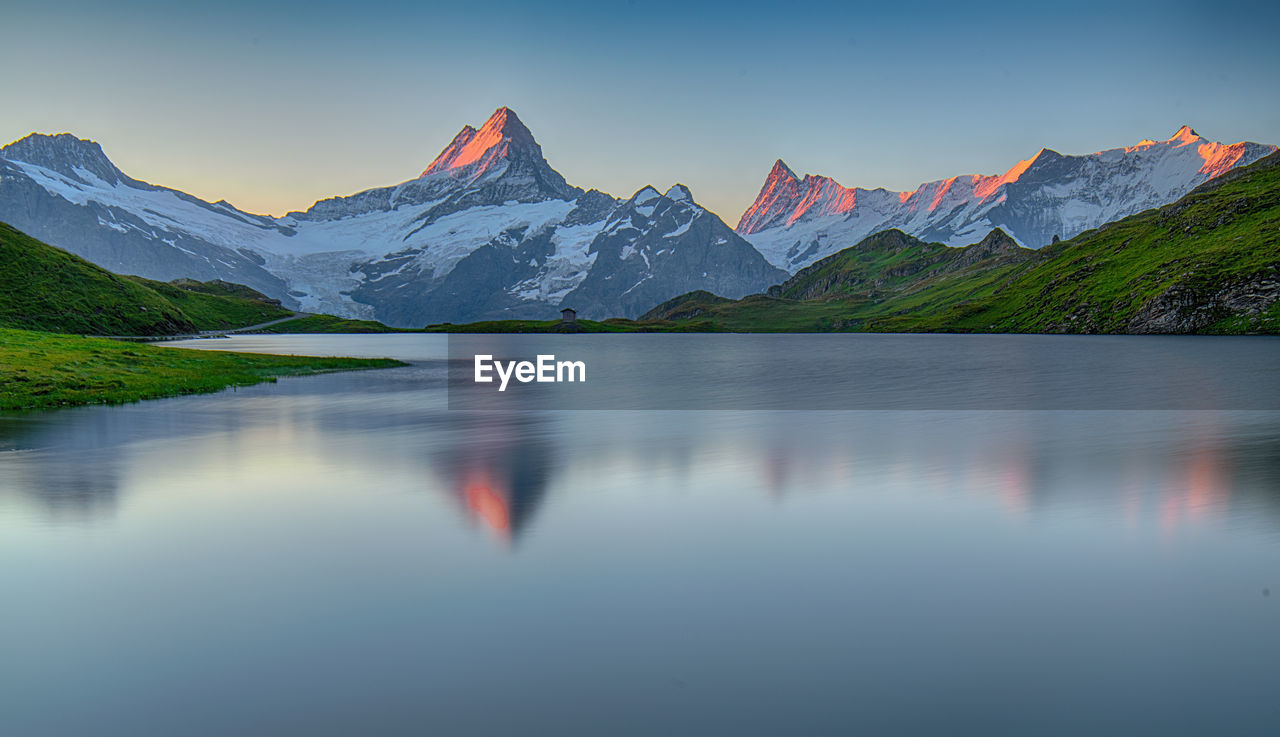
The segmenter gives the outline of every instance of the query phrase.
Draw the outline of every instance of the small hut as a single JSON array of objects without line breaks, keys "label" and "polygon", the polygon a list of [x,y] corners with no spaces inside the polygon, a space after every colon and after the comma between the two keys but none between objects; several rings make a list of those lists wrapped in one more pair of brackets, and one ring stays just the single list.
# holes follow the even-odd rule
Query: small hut
[{"label": "small hut", "polygon": [[576,312],[574,309],[565,307],[561,310],[562,324],[576,324]]}]

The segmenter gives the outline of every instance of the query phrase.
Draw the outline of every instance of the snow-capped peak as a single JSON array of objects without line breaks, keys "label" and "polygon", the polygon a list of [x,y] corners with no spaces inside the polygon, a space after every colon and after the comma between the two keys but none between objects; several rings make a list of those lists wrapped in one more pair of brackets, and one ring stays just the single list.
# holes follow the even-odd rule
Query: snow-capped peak
[{"label": "snow-capped peak", "polygon": [[0,158],[32,164],[80,180],[77,170],[87,171],[110,185],[128,179],[107,157],[98,143],[87,139],[81,139],[69,133],[50,135],[33,133],[0,149]]},{"label": "snow-capped peak", "polygon": [[408,325],[481,319],[553,316],[567,298],[585,317],[634,316],[675,295],[702,288],[734,298],[763,290],[784,276],[716,216],[694,204],[688,188],[676,183],[663,195],[652,186],[642,188],[628,201],[571,186],[545,160],[532,136],[511,109],[498,108],[481,127],[464,126],[420,178],[317,202],[308,210],[276,218],[246,214],[222,200],[213,202],[118,175],[96,144],[69,136],[34,136],[7,147],[0,162],[0,219],[115,269],[154,278],[217,278],[249,285],[294,308]]},{"label": "snow-capped peak", "polygon": [[662,196],[655,188],[649,185],[645,185],[632,196],[630,200],[634,205],[643,206]]},{"label": "snow-capped peak", "polygon": [[766,181],[779,181],[788,179],[798,181],[799,177],[795,174],[783,160],[779,158],[775,162],[768,176]]},{"label": "snow-capped peak", "polygon": [[529,130],[509,108],[500,106],[478,130],[468,125],[463,127],[451,142],[420,175],[424,177],[444,172],[476,179],[497,167],[502,162],[515,156],[541,158],[541,151]]},{"label": "snow-capped peak", "polygon": [[738,226],[738,231],[743,234],[753,233],[766,227],[779,217],[782,212],[793,208],[801,197],[801,182],[794,172],[779,158],[774,163],[755,201],[741,217]]},{"label": "snow-capped peak", "polygon": [[1172,202],[1205,181],[1276,151],[1275,146],[1246,142],[1226,144],[1206,140],[1185,124],[1167,141],[1142,140],[1135,145],[1080,155],[1064,155],[1046,148],[997,175],[962,175],[924,183],[908,193],[845,187],[828,178],[808,174],[799,182],[781,160],[775,163],[755,202],[745,211],[736,229],[775,265],[793,271],[878,231],[895,228],[917,237],[963,247],[998,226],[1021,245],[1037,248],[1142,210]]},{"label": "snow-capped peak", "polygon": [[1182,125],[1178,130],[1168,141],[1168,143],[1174,143],[1180,145],[1186,145],[1200,142],[1202,139],[1194,129],[1187,125]]},{"label": "snow-capped peak", "polygon": [[1020,161],[1002,175],[992,176],[977,176],[973,183],[973,194],[979,198],[985,198],[997,193],[1002,186],[1016,182],[1029,170],[1038,165],[1043,165],[1057,159],[1063,158],[1057,152],[1047,148],[1043,148],[1033,156]]},{"label": "snow-capped peak", "polygon": [[682,201],[692,203],[693,200],[691,192],[688,187],[679,183],[672,185],[664,195],[666,197],[674,201]]},{"label": "snow-capped peak", "polygon": [[431,163],[422,173],[421,176],[427,176],[451,168],[462,155],[467,146],[476,135],[476,129],[469,124],[464,126],[455,136],[450,143]]}]

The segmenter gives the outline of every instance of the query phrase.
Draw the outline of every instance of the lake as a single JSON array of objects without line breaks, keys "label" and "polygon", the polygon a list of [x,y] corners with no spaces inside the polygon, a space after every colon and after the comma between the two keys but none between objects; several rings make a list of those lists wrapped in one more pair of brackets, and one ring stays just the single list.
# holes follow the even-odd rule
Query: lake
[{"label": "lake", "polygon": [[[1264,338],[1066,338],[1027,336],[484,336],[512,356],[555,340],[557,354],[586,356],[590,388],[608,387],[629,410],[605,411],[498,403],[485,412],[451,408],[450,347],[443,335],[250,336],[185,343],[199,348],[401,357],[408,368],[295,378],[238,390],[129,405],[0,416],[0,735],[19,737],[121,735],[496,735],[1061,734],[1264,735],[1280,730],[1280,412],[1276,411],[1280,341]],[[629,351],[663,365],[663,392],[636,385],[626,398],[601,365]],[[714,402],[670,366],[696,352],[738,357],[719,371]],[[805,362],[798,384],[775,376],[785,363]],[[851,385],[847,395],[814,391]]]}]

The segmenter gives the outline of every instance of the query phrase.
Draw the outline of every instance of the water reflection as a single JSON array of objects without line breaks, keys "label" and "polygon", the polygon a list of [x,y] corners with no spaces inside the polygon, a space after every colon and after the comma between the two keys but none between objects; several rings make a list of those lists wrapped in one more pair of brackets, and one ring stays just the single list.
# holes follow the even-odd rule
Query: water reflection
[{"label": "water reflection", "polygon": [[[828,490],[889,489],[924,497],[985,499],[1015,519],[1072,509],[1119,519],[1131,527],[1151,522],[1169,533],[1234,516],[1240,525],[1274,527],[1280,507],[1280,418],[1273,412],[554,412],[466,412],[442,410],[435,380],[410,372],[370,396],[349,376],[334,376],[210,397],[191,397],[119,408],[92,408],[0,418],[0,496],[21,497],[48,523],[112,518],[134,479],[184,468],[208,489],[232,485],[246,473],[294,475],[325,467],[372,486],[389,477],[444,493],[464,517],[488,529],[493,539],[514,544],[530,526],[565,474],[594,479],[600,488],[642,478],[654,487],[696,485],[699,478],[737,468],[748,473],[761,493],[773,498]],[[1249,516],[1261,510],[1272,516],[1265,522]]]},{"label": "water reflection", "polygon": [[801,732],[948,733],[957,724],[989,724],[1011,733],[1217,734],[1262,734],[1274,721],[1274,687],[1280,668],[1275,630],[1280,548],[1280,416],[1273,412],[463,412],[446,410],[442,371],[428,360],[408,369],[291,380],[220,395],[0,418],[0,734],[783,734]]},{"label": "water reflection", "polygon": [[472,518],[484,524],[503,542],[514,542],[531,522],[548,490],[556,470],[556,453],[546,419],[535,415],[486,414],[457,418],[447,433],[451,441],[446,445],[433,450],[433,470],[447,479],[445,485]]}]

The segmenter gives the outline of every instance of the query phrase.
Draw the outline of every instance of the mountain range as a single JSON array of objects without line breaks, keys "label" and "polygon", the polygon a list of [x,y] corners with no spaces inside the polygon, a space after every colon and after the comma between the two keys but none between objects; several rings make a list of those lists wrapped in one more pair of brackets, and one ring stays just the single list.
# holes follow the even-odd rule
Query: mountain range
[{"label": "mountain range", "polygon": [[999,227],[974,244],[959,248],[919,239],[896,229],[881,231],[804,268],[766,293],[733,300],[698,291],[668,300],[642,317],[643,322],[687,330],[753,332],[815,332],[838,331],[901,332],[1228,334],[1280,332],[1280,153],[1272,153],[1253,163],[1213,178],[1173,203],[1132,215],[1039,249],[1025,249]]},{"label": "mountain range", "polygon": [[276,218],[245,213],[225,201],[210,203],[185,193],[135,180],[119,170],[96,143],[65,134],[53,136],[34,134],[0,149],[0,220],[111,270],[165,280],[177,278],[218,279],[245,284],[301,310],[375,319],[397,326],[421,326],[430,322],[550,317],[564,304],[587,316],[634,316],[674,294],[701,288],[736,297],[762,290],[786,277],[716,215],[697,204],[687,187],[676,184],[663,193],[646,186],[627,199],[572,186],[544,160],[540,146],[513,111],[501,107],[478,129],[466,125],[418,177],[393,186],[322,200],[307,210]]},{"label": "mountain range", "polygon": [[908,193],[845,188],[825,176],[798,177],[779,160],[735,230],[696,201],[687,187],[677,184],[662,192],[648,185],[626,199],[572,185],[548,164],[533,135],[512,110],[499,107],[479,129],[466,125],[418,176],[398,184],[318,201],[307,210],[274,217],[245,213],[224,200],[213,202],[134,179],[115,166],[97,143],[67,134],[33,134],[0,149],[0,220],[110,270],[165,281],[182,278],[243,283],[291,308],[416,327],[430,323],[553,317],[561,306],[573,306],[584,318],[633,317],[676,295],[699,290],[734,299],[765,291],[797,271],[874,233],[894,227],[920,239],[958,247],[998,227],[1015,243],[1032,249],[1144,209],[1170,203],[1203,182],[1275,150],[1274,145],[1209,143],[1185,126],[1172,138],[1078,157],[1045,150],[998,176],[963,176],[926,184]]},{"label": "mountain range", "polygon": [[735,228],[773,264],[792,273],[875,233],[895,228],[919,239],[959,247],[976,241],[997,227],[1023,246],[1033,250],[1147,209],[1171,203],[1203,183],[1234,168],[1247,165],[1276,150],[1276,146],[1245,142],[1226,144],[1206,140],[1185,125],[1165,141],[1144,140],[1135,145],[1084,155],[1064,155],[1046,148],[998,176],[965,175],[925,183],[909,192],[844,187],[829,177],[808,174],[800,179],[781,159],[775,163],[753,204],[745,211]]}]

